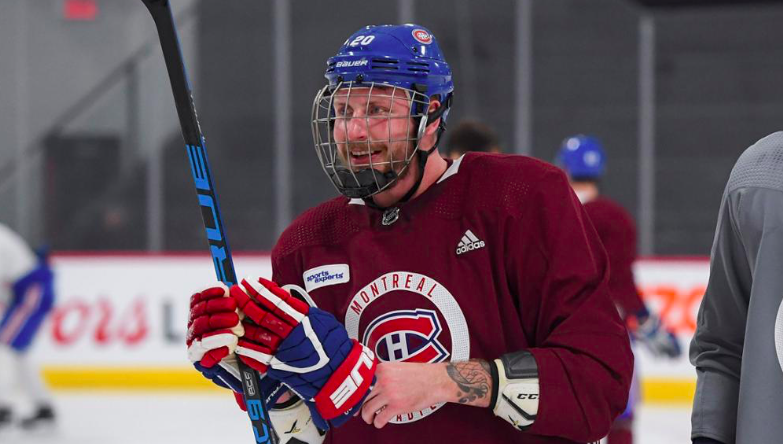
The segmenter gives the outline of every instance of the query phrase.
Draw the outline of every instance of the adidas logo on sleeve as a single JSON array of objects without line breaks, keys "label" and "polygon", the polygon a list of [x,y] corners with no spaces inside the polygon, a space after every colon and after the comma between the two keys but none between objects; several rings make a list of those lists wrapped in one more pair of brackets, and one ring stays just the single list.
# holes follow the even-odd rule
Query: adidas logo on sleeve
[{"label": "adidas logo on sleeve", "polygon": [[467,252],[485,247],[485,241],[479,240],[471,230],[467,230],[461,239],[458,245],[456,250],[456,254],[459,255]]}]

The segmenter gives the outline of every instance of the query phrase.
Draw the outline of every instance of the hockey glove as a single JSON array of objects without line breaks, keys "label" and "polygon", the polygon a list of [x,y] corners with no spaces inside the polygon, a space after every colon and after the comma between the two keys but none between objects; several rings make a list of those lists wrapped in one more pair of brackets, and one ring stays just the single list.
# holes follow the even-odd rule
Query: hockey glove
[{"label": "hockey glove", "polygon": [[191,295],[187,335],[188,357],[194,365],[205,377],[221,387],[232,389],[234,392],[241,393],[242,389],[234,351],[238,342],[238,337],[244,334],[244,329],[240,322],[236,303],[229,295],[228,288],[224,285],[219,285]]},{"label": "hockey glove", "polygon": [[645,317],[638,318],[638,326],[634,332],[634,338],[642,343],[654,356],[659,357],[678,358],[681,354],[681,348],[679,342],[674,333],[663,326],[659,318],[655,314],[650,314]]},{"label": "hockey glove", "polygon": [[[190,303],[190,311],[187,336],[188,356],[194,366],[203,376],[219,386],[232,390],[239,406],[246,411],[237,359],[234,353],[240,337],[244,332],[235,301],[230,297],[228,288],[219,282],[218,285],[192,295]],[[262,378],[260,385],[265,401],[271,406],[285,392],[281,388],[281,382],[268,378]]]},{"label": "hockey glove", "polygon": [[255,279],[243,279],[240,285],[231,287],[230,292],[237,305],[247,318],[243,322],[245,334],[239,341],[236,352],[240,359],[259,371],[268,371],[268,376],[281,381],[306,402],[311,411],[315,426],[327,431],[330,424],[337,427],[348,419],[358,410],[374,384],[377,361],[372,351],[356,341],[350,339],[343,325],[332,315],[297,299],[273,282],[259,278]]}]

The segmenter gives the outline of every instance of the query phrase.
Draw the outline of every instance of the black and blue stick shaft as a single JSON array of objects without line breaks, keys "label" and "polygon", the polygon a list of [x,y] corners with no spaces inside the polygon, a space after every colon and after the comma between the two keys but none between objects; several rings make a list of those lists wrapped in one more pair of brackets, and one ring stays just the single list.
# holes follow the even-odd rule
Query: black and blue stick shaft
[{"label": "black and blue stick shaft", "polygon": [[[229,286],[238,283],[228,242],[225,233],[206,152],[205,139],[201,131],[183,59],[170,5],[168,0],[142,0],[150,12],[155,22],[172,88],[175,103],[197,193],[210,250],[218,279]],[[277,438],[270,423],[267,409],[260,392],[260,377],[255,370],[238,360],[245,399],[256,442],[264,444],[277,444]]]}]

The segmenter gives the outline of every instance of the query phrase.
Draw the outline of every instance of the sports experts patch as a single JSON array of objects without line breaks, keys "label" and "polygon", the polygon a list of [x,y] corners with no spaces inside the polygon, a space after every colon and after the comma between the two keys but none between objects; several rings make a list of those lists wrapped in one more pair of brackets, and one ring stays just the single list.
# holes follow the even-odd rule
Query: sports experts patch
[{"label": "sports experts patch", "polygon": [[346,264],[334,264],[330,265],[326,265],[310,269],[303,273],[303,279],[306,291],[310,292],[321,287],[349,282],[350,278],[349,266]]}]

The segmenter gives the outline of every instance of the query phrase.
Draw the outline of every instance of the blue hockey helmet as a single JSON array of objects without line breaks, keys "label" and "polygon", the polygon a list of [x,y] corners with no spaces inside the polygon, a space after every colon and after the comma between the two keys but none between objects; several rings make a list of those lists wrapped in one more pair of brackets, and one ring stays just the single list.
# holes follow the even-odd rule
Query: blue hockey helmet
[{"label": "blue hockey helmet", "polygon": [[[365,199],[389,187],[405,170],[415,155],[419,156],[422,173],[426,157],[433,152],[444,130],[451,104],[454,89],[451,69],[445,60],[436,40],[430,31],[418,24],[368,26],[357,31],[344,42],[335,56],[328,58],[325,76],[329,83],[317,93],[313,106],[312,123],[315,148],[324,170],[338,190],[348,197]],[[410,147],[403,156],[363,165],[352,164],[350,156],[341,156],[333,132],[336,121],[346,122],[352,116],[340,115],[333,105],[334,96],[342,90],[352,98],[362,94],[376,96],[384,91],[389,99],[403,95],[410,103],[410,116],[413,120],[412,130],[407,139]],[[440,119],[435,146],[425,151],[420,149],[419,143],[428,123]],[[442,106],[428,114],[430,101],[437,98]],[[419,178],[410,195],[415,191],[421,179]]]},{"label": "blue hockey helmet", "polygon": [[[376,83],[413,90],[429,96],[438,95],[444,105],[454,90],[451,69],[447,63],[433,34],[422,26],[412,24],[395,25],[366,26],[349,37],[341,47],[336,55],[328,59],[325,76],[331,86],[335,87],[343,82]],[[445,111],[442,120],[446,120]]]},{"label": "blue hockey helmet", "polygon": [[605,170],[606,155],[602,145],[599,140],[593,137],[582,135],[577,135],[566,138],[562,143],[556,158],[556,164],[562,168],[568,173],[570,177],[576,180],[595,180],[601,177]]}]

